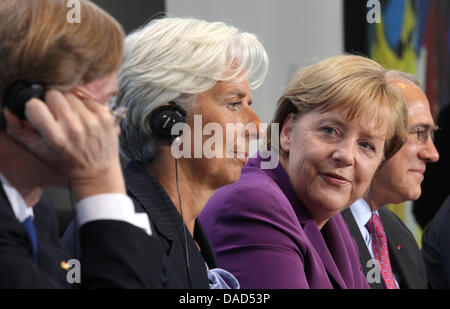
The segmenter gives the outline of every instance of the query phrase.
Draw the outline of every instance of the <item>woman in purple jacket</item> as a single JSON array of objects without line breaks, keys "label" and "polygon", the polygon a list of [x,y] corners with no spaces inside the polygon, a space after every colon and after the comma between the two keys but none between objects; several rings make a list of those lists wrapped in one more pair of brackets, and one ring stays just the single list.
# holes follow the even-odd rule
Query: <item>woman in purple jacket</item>
[{"label": "woman in purple jacket", "polygon": [[[238,278],[242,288],[370,288],[361,270],[357,248],[342,218],[339,213],[364,194],[377,168],[400,148],[406,138],[407,122],[405,105],[399,93],[386,82],[385,69],[375,62],[359,56],[345,55],[327,59],[300,71],[296,74],[279,100],[274,118],[267,134],[269,151],[261,151],[244,166],[239,180],[235,183],[219,189],[208,202],[201,214],[200,219],[217,256],[219,265],[231,272]],[[275,130],[277,124],[282,128]]]}]

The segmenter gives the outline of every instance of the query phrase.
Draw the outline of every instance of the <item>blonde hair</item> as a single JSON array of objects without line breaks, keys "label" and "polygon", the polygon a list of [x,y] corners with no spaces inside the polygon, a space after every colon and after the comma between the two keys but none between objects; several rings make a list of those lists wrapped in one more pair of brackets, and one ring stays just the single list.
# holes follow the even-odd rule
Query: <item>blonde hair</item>
[{"label": "blonde hair", "polygon": [[67,16],[69,10],[66,6],[66,1],[56,0],[0,0],[0,101],[3,96],[5,88],[11,83],[19,79],[32,79],[41,81],[49,87],[66,90],[78,84],[87,83],[113,72],[119,68],[123,54],[123,44],[124,34],[122,28],[110,15],[88,0],[80,0],[81,4],[80,11],[81,23],[68,23]]},{"label": "blonde hair", "polygon": [[[353,55],[341,55],[323,60],[297,72],[288,85],[283,95],[279,98],[276,111],[272,122],[282,126],[287,116],[291,113],[301,116],[314,110],[324,112],[336,109],[348,107],[349,111],[347,116],[349,121],[369,114],[375,121],[375,127],[379,128],[387,124],[388,129],[384,150],[384,160],[389,159],[399,150],[406,140],[408,127],[406,106],[400,91],[388,83],[386,75],[387,70],[374,61],[364,57]],[[272,144],[270,138],[271,130],[269,125],[266,137],[268,147]],[[280,153],[284,154],[281,148]]]},{"label": "blonde hair", "polygon": [[268,57],[266,51],[255,35],[241,31],[234,27],[221,22],[211,22],[190,18],[164,18],[154,20],[127,36],[125,43],[125,57],[118,74],[119,88],[118,105],[128,107],[127,117],[122,121],[120,138],[121,152],[126,158],[150,163],[158,155],[158,143],[151,130],[148,119],[154,109],[172,100],[189,112],[196,102],[195,96],[210,89],[219,81],[237,81],[247,78],[252,89],[261,85],[268,71]]}]

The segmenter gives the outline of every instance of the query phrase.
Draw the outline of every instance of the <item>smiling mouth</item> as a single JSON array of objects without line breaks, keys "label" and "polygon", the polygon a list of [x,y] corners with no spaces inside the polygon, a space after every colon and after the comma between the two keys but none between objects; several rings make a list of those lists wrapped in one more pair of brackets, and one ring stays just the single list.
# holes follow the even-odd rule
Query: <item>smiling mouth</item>
[{"label": "smiling mouth", "polygon": [[351,181],[344,177],[340,175],[332,173],[323,173],[321,174],[325,181],[330,184],[336,186],[341,186],[346,185],[351,183]]},{"label": "smiling mouth", "polygon": [[411,172],[417,175],[421,175],[419,176],[424,177],[424,172],[426,171],[422,170],[408,170]]},{"label": "smiling mouth", "polygon": [[418,173],[423,175],[425,171],[426,170],[420,169],[410,169],[411,173],[412,172]]}]

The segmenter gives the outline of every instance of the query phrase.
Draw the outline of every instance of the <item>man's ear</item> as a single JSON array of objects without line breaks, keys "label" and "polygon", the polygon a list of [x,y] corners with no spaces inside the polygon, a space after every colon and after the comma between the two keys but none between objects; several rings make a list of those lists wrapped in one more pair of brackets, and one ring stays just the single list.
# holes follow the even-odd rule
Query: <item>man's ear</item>
[{"label": "man's ear", "polygon": [[294,113],[290,113],[285,119],[280,133],[280,149],[287,153],[289,152],[290,146],[293,136],[293,129],[295,121],[295,117]]}]

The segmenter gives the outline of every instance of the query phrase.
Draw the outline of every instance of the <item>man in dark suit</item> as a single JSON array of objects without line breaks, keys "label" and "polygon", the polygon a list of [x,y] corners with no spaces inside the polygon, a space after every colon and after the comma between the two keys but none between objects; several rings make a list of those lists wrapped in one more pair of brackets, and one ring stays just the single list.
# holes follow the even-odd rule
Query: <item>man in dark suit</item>
[{"label": "man in dark suit", "polygon": [[397,87],[402,92],[408,108],[408,122],[410,131],[406,142],[398,152],[383,165],[375,175],[369,188],[364,197],[360,199],[343,212],[343,216],[359,248],[360,260],[369,283],[372,288],[427,288],[428,284],[424,263],[419,249],[413,235],[398,217],[394,213],[382,207],[391,203],[395,204],[410,200],[415,200],[421,195],[421,184],[427,163],[435,162],[439,159],[439,155],[433,143],[433,133],[436,129],[430,110],[429,103],[416,78],[409,74],[396,71],[388,71],[389,81]]},{"label": "man in dark suit", "polygon": [[[81,0],[80,14],[88,17],[78,26],[69,25],[66,19],[67,9],[64,1],[40,0],[1,0],[0,5],[0,143],[0,288],[57,288],[66,286],[72,271],[79,271],[82,276],[72,278],[83,287],[160,287],[162,267],[160,248],[152,234],[149,219],[135,213],[132,201],[127,196],[119,160],[117,130],[114,117],[107,106],[109,98],[117,91],[116,71],[122,59],[123,49],[123,33],[119,25],[105,12],[87,0]],[[69,184],[75,196],[83,255],[79,264],[71,264],[67,253],[58,238],[57,224],[54,210],[42,197],[43,187],[50,185],[66,186]],[[103,46],[109,43],[111,48],[104,50]],[[92,29],[101,34],[92,36]]]},{"label": "man in dark suit", "polygon": [[81,261],[81,273],[78,279],[69,273],[77,270],[69,267],[71,258],[59,239],[57,231],[57,222],[54,209],[44,197],[33,207],[34,217],[38,248],[37,253],[38,261],[34,259],[33,245],[27,230],[15,216],[2,184],[0,185],[0,288],[68,288],[77,283],[86,288],[102,288],[115,287],[134,288],[145,287],[149,288],[162,287],[160,280],[162,273],[154,270],[162,269],[160,250],[154,239],[150,239],[147,234],[140,229],[124,221],[114,220],[93,221],[81,226],[81,245],[85,253]]},{"label": "man in dark suit", "polygon": [[[135,161],[131,161],[124,170],[127,192],[134,204],[135,211],[149,217],[152,223],[152,231],[159,240],[165,254],[162,261],[163,267],[163,273],[162,288],[174,289],[197,288],[209,288],[205,262],[210,269],[216,268],[217,263],[211,247],[199,223],[195,222],[194,237],[184,238],[182,219],[177,211],[170,198],[155,178],[146,171],[144,165]],[[79,232],[75,221],[72,221],[64,234],[63,241],[72,256],[76,258],[82,254],[83,250],[80,246]],[[185,258],[188,253],[188,259]]]}]

